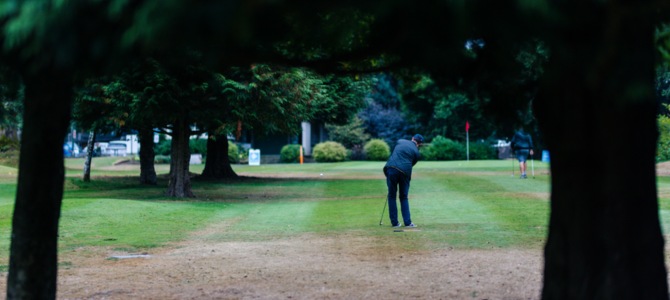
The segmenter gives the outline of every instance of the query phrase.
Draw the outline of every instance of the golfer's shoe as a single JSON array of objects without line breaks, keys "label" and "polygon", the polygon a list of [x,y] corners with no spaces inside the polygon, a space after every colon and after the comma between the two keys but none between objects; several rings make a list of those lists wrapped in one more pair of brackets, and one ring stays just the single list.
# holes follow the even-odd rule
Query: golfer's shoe
[{"label": "golfer's shoe", "polygon": [[407,227],[416,227],[418,226],[412,223],[409,223],[411,224],[404,226]]},{"label": "golfer's shoe", "polygon": [[398,224],[392,226],[393,228],[397,228],[402,226],[401,225],[399,222]]},{"label": "golfer's shoe", "polygon": [[521,174],[520,179],[527,179],[527,176],[526,175],[522,175]]}]

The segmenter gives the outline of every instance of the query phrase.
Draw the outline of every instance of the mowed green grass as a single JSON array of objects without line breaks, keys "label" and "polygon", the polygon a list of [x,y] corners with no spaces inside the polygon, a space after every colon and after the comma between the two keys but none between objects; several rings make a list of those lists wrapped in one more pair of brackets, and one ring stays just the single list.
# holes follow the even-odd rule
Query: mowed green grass
[{"label": "mowed green grass", "polygon": [[[421,232],[393,233],[386,209],[383,226],[378,225],[386,194],[386,184],[381,172],[384,162],[354,162],[323,164],[287,164],[255,167],[234,165],[236,172],[247,174],[294,176],[298,179],[252,178],[222,182],[192,182],[196,199],[173,199],[162,196],[167,184],[166,179],[161,178],[157,187],[138,186],[137,170],[114,170],[112,158],[94,158],[92,173],[114,177],[96,177],[88,184],[73,176],[66,179],[60,226],[59,248],[64,251],[83,246],[104,246],[123,249],[143,249],[168,245],[172,242],[191,238],[215,241],[256,241],[282,238],[305,233],[381,237],[387,241],[398,242],[398,247],[431,249],[445,247],[478,248],[503,247],[540,247],[546,233],[549,185],[546,164],[536,163],[537,179],[522,180],[510,177],[512,161],[420,162],[415,169],[410,191],[410,203],[413,221],[420,226]],[[4,262],[8,253],[12,211],[17,177],[6,175],[0,179],[0,256]],[[80,172],[84,160],[66,159],[68,173]],[[190,233],[211,226],[220,230],[207,230],[195,235]],[[1,168],[0,175],[17,171],[10,168]]]},{"label": "mowed green grass", "polygon": [[[379,227],[379,220],[386,195],[386,184],[381,172],[384,162],[355,162],[299,165],[295,164],[268,165],[255,167],[235,165],[235,171],[248,175],[276,176],[296,178],[247,178],[239,180],[212,182],[192,181],[196,199],[175,199],[163,197],[168,182],[162,177],[158,186],[145,187],[138,184],[138,170],[115,171],[110,158],[94,158],[93,173],[109,177],[96,177],[88,184],[73,176],[66,179],[60,226],[59,248],[62,252],[85,246],[101,246],[113,249],[140,250],[154,247],[171,246],[171,242],[198,239],[213,241],[260,241],[284,238],[307,233],[334,236],[353,236],[372,237],[371,241],[392,242],[405,249],[435,249],[449,247],[466,249],[517,248],[540,248],[546,238],[549,207],[550,180],[547,163],[535,163],[536,179],[520,180],[515,168],[516,177],[511,177],[512,161],[489,161],[419,162],[415,168],[410,190],[410,204],[413,220],[422,231],[417,232],[393,233],[386,209],[383,219],[384,225]],[[15,169],[0,167],[0,264],[6,264],[8,254],[12,212],[16,186]],[[661,198],[661,216],[670,215],[670,199]],[[670,190],[670,179],[659,177],[659,191]],[[65,162],[71,172],[79,171],[74,159]],[[664,220],[664,228],[670,228]]]}]

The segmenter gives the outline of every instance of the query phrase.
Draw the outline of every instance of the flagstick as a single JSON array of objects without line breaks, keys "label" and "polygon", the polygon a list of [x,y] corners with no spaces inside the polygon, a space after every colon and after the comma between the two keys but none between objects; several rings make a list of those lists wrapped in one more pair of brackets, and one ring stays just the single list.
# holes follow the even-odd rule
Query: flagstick
[{"label": "flagstick", "polygon": [[469,133],[470,132],[466,131],[466,147],[467,157],[467,161],[469,161]]}]

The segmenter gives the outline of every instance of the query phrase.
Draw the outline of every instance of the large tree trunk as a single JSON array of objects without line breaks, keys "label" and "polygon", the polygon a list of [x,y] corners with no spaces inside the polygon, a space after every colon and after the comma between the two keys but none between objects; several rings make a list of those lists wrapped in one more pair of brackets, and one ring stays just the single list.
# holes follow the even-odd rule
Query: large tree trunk
[{"label": "large tree trunk", "polygon": [[228,141],[225,135],[216,136],[214,140],[214,134],[210,134],[207,143],[207,157],[204,170],[200,177],[208,179],[214,179],[237,178],[237,174],[233,170],[229,161],[228,152],[229,148]]},{"label": "large tree trunk", "polygon": [[168,189],[165,194],[166,196],[177,197],[194,197],[191,188],[189,173],[190,151],[189,146],[190,128],[185,119],[181,118],[173,125],[173,129],[171,149],[171,168]]},{"label": "large tree trunk", "polygon": [[546,300],[595,299],[669,299],[664,256],[664,243],[660,225],[656,191],[654,159],[657,139],[656,113],[657,105],[653,88],[655,69],[652,19],[641,18],[626,6],[605,8],[613,2],[585,1],[590,4],[571,6],[572,11],[563,11],[572,19],[563,23],[571,26],[562,29],[561,38],[552,44],[552,55],[540,93],[534,102],[534,108],[551,154],[552,187],[549,235],[545,250],[544,290],[541,297]]},{"label": "large tree trunk", "polygon": [[85,182],[90,182],[90,173],[92,157],[93,157],[94,147],[95,142],[96,134],[95,130],[92,130],[89,135],[89,137],[86,157],[84,167],[82,180]]},{"label": "large tree trunk", "polygon": [[142,129],[139,131],[139,135],[140,149],[139,153],[140,159],[140,167],[141,171],[140,178],[140,183],[150,185],[157,185],[157,180],[154,165],[155,154],[154,150],[153,133],[152,129]]},{"label": "large tree trunk", "polygon": [[63,141],[69,124],[72,93],[72,85],[58,80],[54,76],[25,77],[25,99],[23,135],[21,143],[20,164],[16,201],[13,214],[7,295],[7,299],[55,299],[57,278],[57,237],[64,182]]}]

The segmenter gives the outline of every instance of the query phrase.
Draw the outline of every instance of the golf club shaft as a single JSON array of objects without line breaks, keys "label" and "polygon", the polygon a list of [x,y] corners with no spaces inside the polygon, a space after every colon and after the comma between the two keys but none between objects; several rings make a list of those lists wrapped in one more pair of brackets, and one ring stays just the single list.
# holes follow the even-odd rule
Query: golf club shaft
[{"label": "golf club shaft", "polygon": [[382,221],[384,212],[385,212],[385,208],[387,204],[387,202],[389,201],[385,200],[384,209],[383,207],[382,213],[380,219],[380,225],[382,225]]},{"label": "golf club shaft", "polygon": [[534,159],[532,153],[531,156],[531,165],[533,178],[535,178],[534,171]]}]

